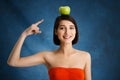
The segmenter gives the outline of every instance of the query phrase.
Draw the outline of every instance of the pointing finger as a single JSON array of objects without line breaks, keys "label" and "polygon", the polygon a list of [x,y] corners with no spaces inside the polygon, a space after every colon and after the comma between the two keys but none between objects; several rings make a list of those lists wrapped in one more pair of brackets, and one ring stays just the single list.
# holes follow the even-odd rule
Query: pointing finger
[{"label": "pointing finger", "polygon": [[43,19],[39,21],[34,24],[37,25],[37,26],[43,22],[44,20]]}]

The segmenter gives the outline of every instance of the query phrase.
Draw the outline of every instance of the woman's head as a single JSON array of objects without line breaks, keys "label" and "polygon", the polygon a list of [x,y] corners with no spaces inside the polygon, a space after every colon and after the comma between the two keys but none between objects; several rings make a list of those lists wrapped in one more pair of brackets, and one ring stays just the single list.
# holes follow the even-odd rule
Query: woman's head
[{"label": "woman's head", "polygon": [[[72,31],[72,33],[75,33],[73,36],[74,39],[72,40],[72,44],[74,44],[78,42],[78,28],[77,27],[76,21],[73,19],[74,18],[68,15],[62,15],[57,17],[54,24],[54,31],[53,31],[53,40],[56,45],[60,45],[60,37],[57,34],[58,31],[60,31],[60,29],[63,29],[63,28],[60,28],[62,26],[64,27],[64,25],[61,24],[64,24],[65,22],[71,25],[69,25],[70,29]],[[67,38],[68,36],[67,36],[69,34],[65,33],[65,36],[63,35],[64,38]],[[73,30],[74,27],[75,31]],[[66,28],[66,27],[65,27]],[[75,36],[74,35],[75,35]],[[66,37],[65,37],[66,36]]]}]

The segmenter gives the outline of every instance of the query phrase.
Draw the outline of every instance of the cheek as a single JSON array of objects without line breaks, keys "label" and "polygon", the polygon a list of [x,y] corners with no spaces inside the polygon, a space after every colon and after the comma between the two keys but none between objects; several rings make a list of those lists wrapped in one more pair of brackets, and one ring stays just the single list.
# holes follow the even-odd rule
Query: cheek
[{"label": "cheek", "polygon": [[58,32],[57,35],[59,37],[60,37],[64,34],[62,32]]},{"label": "cheek", "polygon": [[60,35],[64,34],[64,31],[60,30],[58,30],[57,33],[57,35]]},{"label": "cheek", "polygon": [[76,35],[76,30],[75,31],[74,29],[73,34]]}]

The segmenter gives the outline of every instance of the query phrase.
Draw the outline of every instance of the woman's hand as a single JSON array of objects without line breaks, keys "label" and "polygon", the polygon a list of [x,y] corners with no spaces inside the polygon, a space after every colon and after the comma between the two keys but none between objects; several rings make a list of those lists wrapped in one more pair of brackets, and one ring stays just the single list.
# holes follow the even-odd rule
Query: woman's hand
[{"label": "woman's hand", "polygon": [[25,30],[22,34],[22,35],[29,36],[29,35],[41,33],[40,29],[39,29],[38,25],[42,23],[44,20],[43,19],[33,24]]},{"label": "woman's hand", "polygon": [[40,57],[37,57],[39,54],[36,56],[27,57],[21,58],[20,55],[21,49],[24,41],[26,37],[30,35],[35,34],[41,33],[41,31],[39,29],[38,25],[42,23],[44,21],[42,20],[38,21],[38,22],[33,24],[25,30],[19,38],[11,52],[9,57],[7,63],[12,66],[20,66],[18,67],[23,66],[29,66],[34,65],[40,63],[38,62],[43,63],[44,61],[42,57],[41,56],[41,60]]}]

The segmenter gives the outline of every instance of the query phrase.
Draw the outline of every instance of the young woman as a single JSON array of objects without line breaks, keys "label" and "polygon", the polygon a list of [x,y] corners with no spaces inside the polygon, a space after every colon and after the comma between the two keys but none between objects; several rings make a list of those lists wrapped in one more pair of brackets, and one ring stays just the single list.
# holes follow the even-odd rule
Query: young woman
[{"label": "young woman", "polygon": [[12,66],[21,67],[32,66],[40,64],[45,64],[48,69],[48,73],[50,78],[50,80],[91,80],[91,58],[89,53],[84,51],[78,50],[73,48],[73,44],[76,44],[78,40],[78,32],[77,25],[75,21],[72,16],[66,15],[61,15],[56,18],[54,25],[53,39],[55,44],[60,46],[59,47],[57,50],[55,50],[50,52],[48,51],[43,52],[39,52],[31,56],[25,57],[20,57],[21,48],[26,37],[30,35],[35,34],[41,33],[40,29],[37,26],[43,22],[43,20],[39,21],[38,22],[33,24],[24,31],[21,35],[13,49],[8,59],[7,63]]}]

